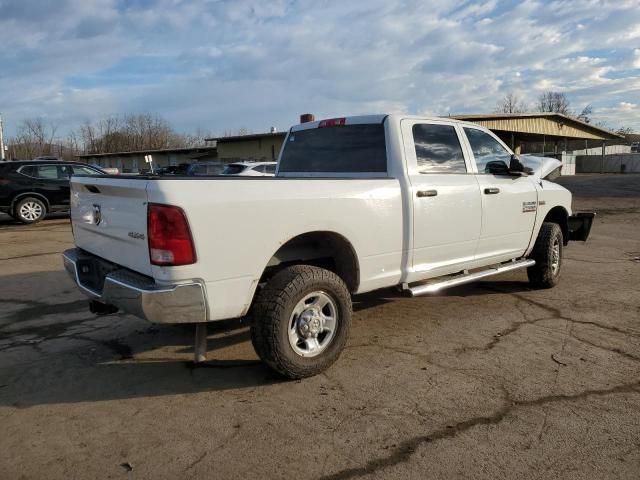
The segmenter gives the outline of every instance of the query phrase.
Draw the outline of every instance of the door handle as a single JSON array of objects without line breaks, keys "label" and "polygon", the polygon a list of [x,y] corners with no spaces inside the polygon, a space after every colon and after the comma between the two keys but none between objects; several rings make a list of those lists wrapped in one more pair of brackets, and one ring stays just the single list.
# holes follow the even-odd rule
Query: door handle
[{"label": "door handle", "polygon": [[497,194],[501,191],[499,190],[501,189],[493,187],[491,188],[485,188],[484,191],[485,194]]},{"label": "door handle", "polygon": [[434,197],[438,194],[437,190],[418,190],[416,194],[416,196],[420,198],[427,197]]}]

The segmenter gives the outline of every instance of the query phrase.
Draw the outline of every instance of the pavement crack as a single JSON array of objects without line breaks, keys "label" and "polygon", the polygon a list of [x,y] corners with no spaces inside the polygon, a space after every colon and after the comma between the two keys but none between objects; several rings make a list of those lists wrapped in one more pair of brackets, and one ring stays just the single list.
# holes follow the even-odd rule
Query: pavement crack
[{"label": "pavement crack", "polygon": [[204,460],[207,455],[208,452],[205,451],[194,461],[185,468],[185,472],[186,471],[190,470],[196,466]]},{"label": "pavement crack", "polygon": [[640,394],[640,381],[599,390],[587,390],[573,395],[557,394],[544,396],[531,400],[511,400],[491,415],[474,417],[433,431],[427,434],[414,437],[401,442],[390,454],[367,462],[364,466],[345,469],[330,475],[324,476],[320,480],[345,480],[371,474],[383,469],[407,462],[419,447],[442,440],[456,437],[478,426],[493,425],[501,423],[506,417],[517,409],[545,405],[560,402],[572,402],[598,396],[633,393]]},{"label": "pavement crack", "polygon": [[577,341],[601,350],[607,351],[613,353],[620,355],[628,359],[638,362],[640,361],[640,356],[635,355],[624,351],[616,347],[609,347],[598,344],[590,341],[578,336],[570,331],[570,336]]}]

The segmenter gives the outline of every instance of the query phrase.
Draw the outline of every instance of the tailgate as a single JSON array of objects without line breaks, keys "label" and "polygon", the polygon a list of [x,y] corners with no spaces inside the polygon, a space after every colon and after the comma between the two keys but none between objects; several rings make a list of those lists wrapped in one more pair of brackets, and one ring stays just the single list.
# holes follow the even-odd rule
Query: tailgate
[{"label": "tailgate", "polygon": [[151,266],[149,258],[147,235],[147,194],[146,189],[148,181],[144,178],[103,177],[75,177],[71,178],[71,218],[75,243],[77,247],[117,264],[146,275],[151,275]]}]

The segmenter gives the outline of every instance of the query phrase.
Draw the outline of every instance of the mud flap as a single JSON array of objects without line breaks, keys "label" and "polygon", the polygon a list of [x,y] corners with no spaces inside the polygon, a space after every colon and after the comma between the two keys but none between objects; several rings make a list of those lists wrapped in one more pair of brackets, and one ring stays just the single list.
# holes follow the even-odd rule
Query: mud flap
[{"label": "mud flap", "polygon": [[569,216],[568,220],[569,240],[574,241],[586,241],[589,236],[595,214],[594,212],[581,212],[574,215]]}]

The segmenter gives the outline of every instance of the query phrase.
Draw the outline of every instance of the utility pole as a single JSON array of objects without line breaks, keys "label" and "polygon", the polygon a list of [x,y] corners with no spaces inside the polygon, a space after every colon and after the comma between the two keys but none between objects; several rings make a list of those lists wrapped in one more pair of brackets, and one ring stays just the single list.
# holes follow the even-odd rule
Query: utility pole
[{"label": "utility pole", "polygon": [[0,161],[5,161],[5,150],[3,134],[3,127],[2,118],[0,114]]}]

